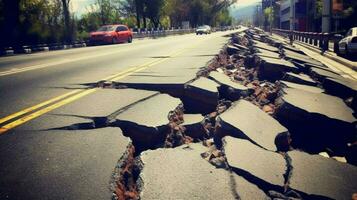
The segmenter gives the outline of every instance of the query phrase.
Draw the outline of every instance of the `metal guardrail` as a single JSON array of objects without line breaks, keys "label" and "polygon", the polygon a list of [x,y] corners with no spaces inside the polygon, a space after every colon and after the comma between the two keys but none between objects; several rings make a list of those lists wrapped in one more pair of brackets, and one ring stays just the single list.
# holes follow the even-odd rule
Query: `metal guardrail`
[{"label": "metal guardrail", "polygon": [[329,48],[329,43],[331,40],[334,44],[334,52],[338,53],[338,42],[342,39],[341,35],[325,33],[307,32],[303,32],[295,31],[280,29],[273,29],[273,32],[279,35],[281,35],[287,37],[292,37],[292,39],[304,43],[320,48],[324,51],[327,51]]},{"label": "metal guardrail", "polygon": [[[70,44],[62,43],[41,44],[33,45],[22,45],[24,46],[13,48],[15,47],[7,47],[0,50],[0,55],[8,55],[28,53],[36,52],[41,51],[47,51],[67,49],[74,48],[85,47],[90,45],[90,44],[89,40],[85,41],[83,40],[79,40]],[[138,39],[141,38],[147,38],[166,37],[164,36],[183,34],[191,33],[195,32],[195,29],[176,29],[170,28],[172,29],[136,29],[133,33],[133,37]]]},{"label": "metal guardrail", "polygon": [[162,37],[171,35],[184,34],[191,33],[195,32],[195,29],[157,29],[140,29],[142,30],[137,30],[133,32],[133,34],[134,38],[138,38],[153,37]]}]

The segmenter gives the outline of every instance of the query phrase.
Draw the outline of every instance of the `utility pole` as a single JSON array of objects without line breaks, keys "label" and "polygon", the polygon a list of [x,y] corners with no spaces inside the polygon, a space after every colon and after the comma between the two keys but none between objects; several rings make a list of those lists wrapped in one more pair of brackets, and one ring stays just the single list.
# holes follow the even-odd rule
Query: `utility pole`
[{"label": "utility pole", "polygon": [[325,33],[329,33],[331,30],[331,10],[332,4],[331,0],[323,0],[322,17],[322,32]]}]

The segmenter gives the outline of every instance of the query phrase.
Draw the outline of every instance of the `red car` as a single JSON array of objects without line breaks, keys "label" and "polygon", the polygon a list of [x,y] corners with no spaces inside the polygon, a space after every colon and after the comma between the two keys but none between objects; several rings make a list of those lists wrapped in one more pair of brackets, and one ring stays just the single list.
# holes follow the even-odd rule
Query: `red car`
[{"label": "red car", "polygon": [[101,27],[96,31],[90,33],[90,42],[93,44],[100,44],[104,43],[108,44],[109,43],[113,44],[126,42],[131,43],[133,38],[133,34],[131,30],[125,25],[106,25]]}]

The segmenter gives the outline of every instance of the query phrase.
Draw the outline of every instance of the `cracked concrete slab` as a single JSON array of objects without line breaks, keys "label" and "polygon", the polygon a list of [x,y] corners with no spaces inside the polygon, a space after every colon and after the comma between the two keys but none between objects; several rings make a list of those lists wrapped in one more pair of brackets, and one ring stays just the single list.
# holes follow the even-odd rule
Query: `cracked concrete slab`
[{"label": "cracked concrete slab", "polygon": [[281,85],[284,87],[296,89],[303,90],[308,92],[319,93],[324,93],[324,90],[318,87],[310,86],[294,83],[287,81],[280,81]]},{"label": "cracked concrete slab", "polygon": [[319,67],[311,67],[310,69],[310,73],[311,77],[312,77],[320,81],[321,82],[323,82],[326,78],[343,79],[343,77],[339,75],[339,74],[328,69],[326,69]]},{"label": "cracked concrete slab", "polygon": [[256,186],[243,178],[235,174],[222,169],[218,169],[199,156],[208,149],[200,144],[190,144],[188,147],[186,145],[172,149],[161,149],[143,152],[140,156],[143,167],[138,181],[141,186],[141,199],[163,199],[161,200],[171,199],[235,199],[239,198],[244,199],[266,199],[266,194]]},{"label": "cracked concrete slab", "polygon": [[321,63],[320,62],[315,60],[308,56],[294,52],[295,51],[286,50],[284,51],[285,59],[288,60],[292,60],[303,64],[306,63],[310,63],[316,65],[321,65]]},{"label": "cracked concrete slab", "polygon": [[212,112],[216,109],[218,100],[219,100],[219,94],[218,89],[220,85],[214,81],[204,77],[202,77],[190,83],[185,86],[184,99],[184,104],[185,108],[191,112],[196,113],[207,113]]},{"label": "cracked concrete slab", "polygon": [[318,152],[327,147],[335,149],[337,151],[343,151],[343,150],[348,142],[352,142],[356,131],[353,123],[357,121],[353,114],[353,110],[344,103],[342,99],[322,93],[314,93],[296,89],[284,88],[282,92],[282,96],[277,100],[278,108],[276,112],[276,116],[279,122],[289,129],[292,134],[293,142],[297,145],[313,152]]},{"label": "cracked concrete slab", "polygon": [[226,156],[228,164],[230,167],[242,170],[266,182],[275,186],[283,186],[285,181],[283,176],[286,171],[286,163],[282,155],[275,152],[265,150],[257,146],[246,140],[230,137],[232,136],[227,136],[223,138],[223,146],[224,152]]},{"label": "cracked concrete slab", "polygon": [[[245,100],[241,100],[234,102],[231,107],[223,113],[217,117],[217,123],[219,124],[217,132],[220,137],[227,135],[250,140],[252,142],[264,148],[272,151],[276,151],[275,140],[278,134],[287,132],[288,130],[284,127],[277,121],[259,108],[253,104]],[[258,123],[252,123],[253,121]]]},{"label": "cracked concrete slab", "polygon": [[222,73],[220,73],[216,71],[213,71],[209,73],[209,78],[215,81],[222,86],[219,88],[220,96],[231,100],[236,100],[240,98],[242,96],[248,96],[252,91],[252,90],[245,86],[238,83],[232,81],[229,76],[226,75]]},{"label": "cracked concrete slab", "polygon": [[357,98],[357,82],[349,79],[344,78],[338,79],[330,78],[326,78],[323,83],[323,86],[328,94],[329,94],[343,98],[353,97]]},{"label": "cracked concrete slab", "polygon": [[259,78],[262,79],[266,79],[276,81],[274,80],[279,80],[283,77],[286,72],[298,72],[299,68],[294,65],[290,62],[282,59],[278,59],[270,58],[262,56],[258,56],[260,63],[258,73]]},{"label": "cracked concrete slab", "polygon": [[[118,161],[123,154],[130,143],[130,139],[123,136],[120,128],[100,128],[102,129],[82,130],[60,130],[38,131],[21,131],[15,130],[14,132],[2,135],[0,143],[0,199],[112,199],[112,191],[108,185],[112,180],[111,176]],[[39,122],[48,117],[43,116],[33,121],[33,123]],[[72,121],[69,125],[77,121]],[[17,139],[21,136],[21,140]]]},{"label": "cracked concrete slab", "polygon": [[297,151],[292,151],[288,153],[292,161],[292,176],[290,179],[290,187],[297,190],[304,191],[305,193],[318,195],[334,199],[343,199],[348,200],[352,198],[352,194],[356,192],[357,184],[356,180],[357,174],[357,167],[344,163],[339,162],[332,159],[326,158],[319,155],[311,155],[303,152]]},{"label": "cracked concrete slab", "polygon": [[273,52],[277,52],[275,53],[279,52],[279,49],[277,48],[262,42],[254,41],[253,47],[254,47],[262,49]]},{"label": "cracked concrete slab", "polygon": [[271,58],[280,59],[280,54],[275,52],[270,51],[263,49],[257,48],[256,50],[258,51],[254,54],[258,56],[263,56]]},{"label": "cracked concrete slab", "polygon": [[54,112],[56,114],[73,115],[89,117],[106,117],[119,110],[135,102],[153,95],[157,94],[157,92],[149,91],[145,90],[127,89],[98,89],[97,91],[75,101],[70,104],[64,106]]},{"label": "cracked concrete slab", "polygon": [[137,142],[148,146],[156,144],[160,141],[162,142],[166,136],[165,133],[169,128],[168,126],[169,122],[168,115],[170,111],[174,111],[181,103],[180,99],[178,99],[166,94],[158,94],[147,99],[128,108],[119,114],[116,118],[118,126],[123,130],[124,134],[130,136],[134,143]]},{"label": "cracked concrete slab", "polygon": [[317,82],[315,81],[307,75],[303,74],[297,74],[289,72],[287,72],[282,79],[283,80],[299,84],[311,86],[317,86]]},{"label": "cracked concrete slab", "polygon": [[202,139],[203,138],[207,135],[206,131],[203,126],[204,117],[200,114],[184,114],[183,116],[184,122],[181,124],[184,128],[185,126],[185,134],[193,138],[198,138]]}]

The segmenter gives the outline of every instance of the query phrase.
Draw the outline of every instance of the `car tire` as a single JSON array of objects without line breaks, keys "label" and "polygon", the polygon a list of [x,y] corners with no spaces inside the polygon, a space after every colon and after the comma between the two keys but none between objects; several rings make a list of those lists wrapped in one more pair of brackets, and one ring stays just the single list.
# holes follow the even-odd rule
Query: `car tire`
[{"label": "car tire", "polygon": [[128,39],[128,43],[132,43],[133,40],[131,36],[129,36]]},{"label": "car tire", "polygon": [[117,40],[114,36],[112,39],[112,44],[117,44]]}]

